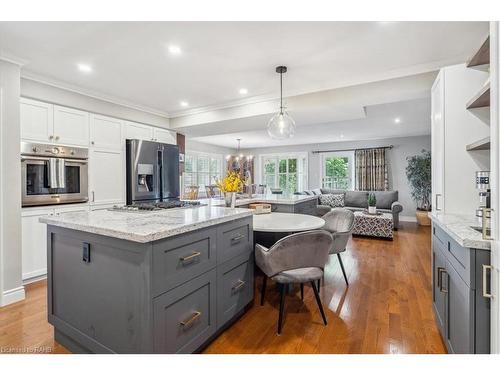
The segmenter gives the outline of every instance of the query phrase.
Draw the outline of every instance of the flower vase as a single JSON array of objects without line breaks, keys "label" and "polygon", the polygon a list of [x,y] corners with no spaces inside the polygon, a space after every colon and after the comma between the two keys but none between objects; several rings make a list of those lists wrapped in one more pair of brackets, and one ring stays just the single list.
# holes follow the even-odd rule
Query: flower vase
[{"label": "flower vase", "polygon": [[235,208],[236,194],[235,192],[226,192],[224,193],[225,201],[225,206],[228,207]]}]

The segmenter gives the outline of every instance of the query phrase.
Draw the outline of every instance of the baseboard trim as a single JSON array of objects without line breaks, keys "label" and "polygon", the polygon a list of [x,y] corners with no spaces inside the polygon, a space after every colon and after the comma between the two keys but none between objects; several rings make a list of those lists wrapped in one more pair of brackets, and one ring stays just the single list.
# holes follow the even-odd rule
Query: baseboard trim
[{"label": "baseboard trim", "polygon": [[17,302],[21,301],[25,299],[25,291],[24,286],[21,286],[10,290],[4,291],[2,296],[1,305],[4,306]]},{"label": "baseboard trim", "polygon": [[32,283],[43,280],[47,278],[47,271],[46,269],[44,270],[36,271],[31,273],[23,274],[23,285],[31,284]]},{"label": "baseboard trim", "polygon": [[400,221],[407,222],[417,222],[416,217],[414,216],[400,216],[399,219]]}]

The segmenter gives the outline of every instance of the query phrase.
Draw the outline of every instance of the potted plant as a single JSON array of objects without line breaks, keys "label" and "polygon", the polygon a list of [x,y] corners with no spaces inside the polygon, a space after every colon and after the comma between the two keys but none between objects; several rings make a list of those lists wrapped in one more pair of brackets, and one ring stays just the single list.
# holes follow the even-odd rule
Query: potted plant
[{"label": "potted plant", "polygon": [[240,192],[243,186],[243,182],[240,176],[236,171],[226,173],[228,174],[221,180],[216,180],[216,184],[220,191],[224,194],[226,207],[230,207],[235,208],[236,194],[238,192]]},{"label": "potted plant", "polygon": [[374,193],[369,193],[368,198],[368,213],[371,214],[375,214],[377,213],[376,206],[376,197]]},{"label": "potted plant", "polygon": [[411,191],[411,195],[417,206],[416,217],[419,225],[429,226],[431,223],[427,213],[431,210],[431,194],[432,190],[431,183],[431,152],[422,149],[421,154],[407,157],[406,177],[407,176]]}]

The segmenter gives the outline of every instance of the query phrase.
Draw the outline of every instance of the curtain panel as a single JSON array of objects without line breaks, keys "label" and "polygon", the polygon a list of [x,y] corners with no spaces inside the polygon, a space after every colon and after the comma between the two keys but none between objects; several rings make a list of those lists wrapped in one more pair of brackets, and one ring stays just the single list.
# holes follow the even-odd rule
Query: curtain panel
[{"label": "curtain panel", "polygon": [[359,149],[355,150],[355,172],[356,190],[369,191],[385,191],[389,189],[388,176],[388,168],[386,156],[386,148],[376,148],[374,149]]}]

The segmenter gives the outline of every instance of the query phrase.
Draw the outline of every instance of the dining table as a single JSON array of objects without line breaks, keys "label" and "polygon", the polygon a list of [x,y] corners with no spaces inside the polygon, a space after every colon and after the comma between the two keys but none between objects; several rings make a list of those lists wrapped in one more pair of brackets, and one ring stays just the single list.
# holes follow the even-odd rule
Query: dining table
[{"label": "dining table", "polygon": [[275,242],[284,237],[291,234],[306,231],[320,229],[325,225],[325,221],[321,218],[311,215],[291,213],[283,213],[271,212],[273,213],[261,214],[253,214],[253,224],[254,238],[255,242],[267,247],[272,246]]}]

